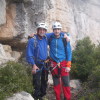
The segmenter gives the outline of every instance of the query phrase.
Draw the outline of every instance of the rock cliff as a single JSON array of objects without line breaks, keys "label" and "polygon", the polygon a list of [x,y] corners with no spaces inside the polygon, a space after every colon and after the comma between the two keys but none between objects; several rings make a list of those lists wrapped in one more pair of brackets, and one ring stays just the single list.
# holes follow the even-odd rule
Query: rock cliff
[{"label": "rock cliff", "polygon": [[12,41],[17,41],[19,45],[19,41],[21,42],[25,42],[27,39],[28,34],[30,34],[36,32],[36,26],[38,22],[46,22],[48,25],[48,32],[51,32],[52,30],[51,26],[54,21],[60,21],[63,27],[62,31],[69,31],[71,35],[71,41],[73,48],[78,40],[84,38],[85,36],[89,36],[93,42],[93,43],[97,44],[100,43],[100,1],[98,0],[0,0],[0,42],[4,43],[9,43],[9,39],[11,44],[11,41],[13,46],[16,43]]}]

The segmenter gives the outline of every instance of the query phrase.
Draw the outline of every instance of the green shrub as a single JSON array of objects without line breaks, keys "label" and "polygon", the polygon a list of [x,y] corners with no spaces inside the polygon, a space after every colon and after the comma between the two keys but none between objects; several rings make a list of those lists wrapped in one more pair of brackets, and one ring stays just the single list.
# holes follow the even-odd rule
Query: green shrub
[{"label": "green shrub", "polygon": [[95,88],[97,89],[100,88],[100,65],[98,66],[96,66],[91,73],[88,78],[88,82],[89,88],[92,88],[90,89]]},{"label": "green shrub", "polygon": [[79,99],[77,100],[100,100],[100,91],[94,93],[90,93],[86,96],[82,97]]},{"label": "green shrub", "polygon": [[79,95],[78,93],[79,98],[76,100],[100,100],[100,66],[96,66],[91,73],[88,78],[88,81],[84,83],[83,88],[83,89]]},{"label": "green shrub", "polygon": [[94,55],[93,56],[96,63],[96,66],[100,65],[100,45],[98,45],[95,49]]},{"label": "green shrub", "polygon": [[75,50],[74,49],[73,53],[72,64],[73,62],[72,68],[71,75],[75,77],[73,78],[77,78],[81,80],[82,81],[86,81],[88,77],[88,76],[91,72],[94,67],[96,66],[97,62],[95,60],[94,56],[95,48],[94,43],[93,45],[88,37],[84,38],[83,40],[79,40],[77,43]]},{"label": "green shrub", "polygon": [[2,100],[7,96],[9,96],[13,94],[14,93],[21,91],[26,91],[30,93],[32,92],[32,81],[31,77],[32,79],[30,68],[23,65],[19,63],[11,62],[10,62],[4,67],[0,68],[0,100]]}]

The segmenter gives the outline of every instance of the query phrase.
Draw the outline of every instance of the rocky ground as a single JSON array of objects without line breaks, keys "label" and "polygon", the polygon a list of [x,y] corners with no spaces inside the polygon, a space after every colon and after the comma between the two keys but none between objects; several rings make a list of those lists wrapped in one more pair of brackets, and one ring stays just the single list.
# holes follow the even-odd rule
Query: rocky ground
[{"label": "rocky ground", "polygon": [[53,86],[49,86],[47,90],[47,93],[46,98],[49,100],[51,100],[52,97],[52,100],[56,100],[55,95],[53,90]]}]

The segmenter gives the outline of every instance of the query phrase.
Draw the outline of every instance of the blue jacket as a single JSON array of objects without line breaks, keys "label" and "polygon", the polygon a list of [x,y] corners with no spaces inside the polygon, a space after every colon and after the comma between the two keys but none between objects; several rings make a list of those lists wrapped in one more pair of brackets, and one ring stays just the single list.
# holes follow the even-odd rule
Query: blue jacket
[{"label": "blue jacket", "polygon": [[50,56],[53,60],[57,62],[57,63],[62,61],[65,60],[68,62],[69,61],[70,62],[72,57],[71,46],[70,47],[70,42],[67,42],[67,44],[65,48],[62,40],[63,36],[64,37],[61,33],[59,38],[55,38],[55,36],[53,32],[52,39],[50,45]]},{"label": "blue jacket", "polygon": [[36,39],[33,38],[29,39],[26,50],[26,58],[27,62],[33,65],[36,63],[42,63],[38,60],[46,60],[48,55],[47,54],[47,47],[48,43],[46,37],[42,37],[44,38],[41,40],[39,39],[37,35],[36,36],[35,35]]}]

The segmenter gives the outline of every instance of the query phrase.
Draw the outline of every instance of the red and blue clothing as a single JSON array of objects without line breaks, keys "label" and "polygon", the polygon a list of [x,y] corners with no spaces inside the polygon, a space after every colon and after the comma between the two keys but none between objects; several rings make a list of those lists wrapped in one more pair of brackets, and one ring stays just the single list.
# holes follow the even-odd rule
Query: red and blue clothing
[{"label": "red and blue clothing", "polygon": [[63,61],[66,60],[67,62],[67,63],[66,67],[70,67],[71,66],[70,63],[71,65],[70,61],[71,63],[72,54],[71,50],[70,41],[68,42],[67,43],[65,47],[64,46],[64,42],[63,44],[62,38],[64,38],[64,35],[62,34],[61,33],[59,38],[56,38],[53,32],[52,37],[52,39],[51,39],[49,47],[50,45],[50,56],[54,61],[58,63]]},{"label": "red and blue clothing", "polygon": [[[63,90],[64,96],[64,100],[71,100],[71,95],[69,81],[69,72],[67,72],[65,71],[66,67],[71,67],[71,63],[72,53],[71,49],[70,42],[67,42],[66,46],[64,46],[64,44],[62,40],[63,36],[61,33],[59,38],[56,38],[54,34],[53,33],[50,45],[50,50],[51,64],[53,68],[51,69],[53,69],[51,73],[52,73],[54,85],[54,89],[56,97],[56,100],[61,100],[60,95],[61,97],[61,90]],[[56,67],[58,63],[60,63],[59,67]],[[60,69],[60,73],[59,71]]]},{"label": "red and blue clothing", "polygon": [[[27,62],[31,64],[31,65],[38,64],[36,65],[40,64],[39,67],[40,69],[42,62],[38,60],[46,60],[48,55],[47,52],[47,46],[49,43],[50,49],[50,58],[52,59],[51,63],[54,65],[51,67],[54,67],[58,64],[56,63],[60,63],[61,72],[60,76],[60,78],[55,77],[54,72],[57,72],[58,70],[57,68],[52,72],[54,84],[54,89],[56,96],[56,100],[60,100],[61,88],[60,79],[61,77],[62,82],[63,86],[62,85],[63,89],[65,100],[70,100],[71,95],[70,91],[69,82],[69,73],[64,71],[65,69],[65,67],[71,67],[71,60],[72,54],[71,49],[70,42],[67,42],[67,44],[65,47],[62,40],[63,37],[64,39],[64,33],[60,33],[60,37],[58,38],[55,37],[54,33],[47,33],[46,36],[45,36],[40,40],[36,34],[36,38],[37,42],[35,47],[35,39],[33,38],[29,39],[26,51],[26,56]],[[51,37],[52,39],[49,42],[49,40]],[[37,74],[35,77],[38,76]],[[35,94],[37,94],[40,92],[38,91],[39,92]],[[41,75],[41,73],[38,74]],[[41,81],[40,79],[39,81]],[[37,87],[37,84],[36,85]]]}]

